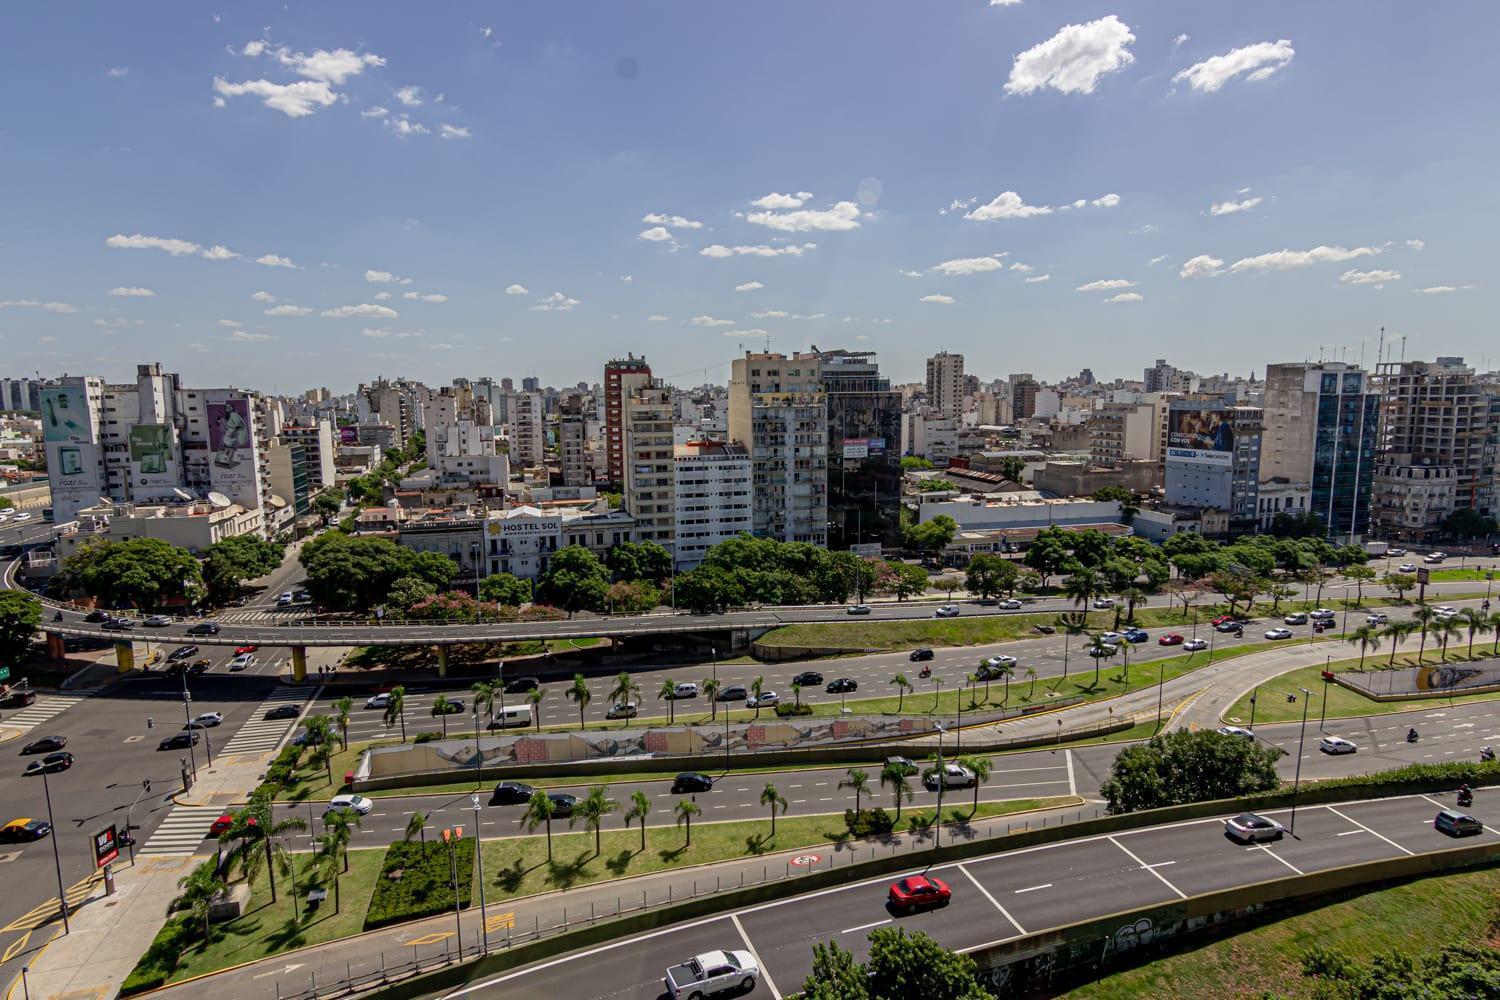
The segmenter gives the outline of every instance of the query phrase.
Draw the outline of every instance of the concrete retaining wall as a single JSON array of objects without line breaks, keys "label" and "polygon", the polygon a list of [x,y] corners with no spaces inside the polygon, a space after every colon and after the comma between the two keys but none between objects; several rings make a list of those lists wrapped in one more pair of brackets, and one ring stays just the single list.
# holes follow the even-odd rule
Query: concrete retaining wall
[{"label": "concrete retaining wall", "polygon": [[750,652],[756,659],[766,662],[779,662],[791,660],[802,660],[851,654],[863,654],[885,652],[882,648],[845,646],[837,647],[802,646],[771,644],[755,641],[750,644]]}]

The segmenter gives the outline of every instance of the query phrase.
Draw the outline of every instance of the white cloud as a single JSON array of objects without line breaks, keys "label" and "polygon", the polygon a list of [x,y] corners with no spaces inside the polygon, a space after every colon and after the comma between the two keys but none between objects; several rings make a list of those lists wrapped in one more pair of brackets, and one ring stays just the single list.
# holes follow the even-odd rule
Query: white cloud
[{"label": "white cloud", "polygon": [[107,71],[107,75],[115,79],[123,78],[128,75],[129,68],[125,66],[116,66],[111,68]]},{"label": "white cloud", "polygon": [[242,56],[255,57],[262,55],[268,48],[268,43],[261,40],[252,40],[244,45],[240,53]]},{"label": "white cloud", "polygon": [[290,258],[268,253],[255,259],[255,263],[271,267],[277,267],[295,269],[299,268]]},{"label": "white cloud", "polygon": [[70,314],[77,311],[76,307],[68,303],[57,301],[41,301],[29,299],[21,300],[0,300],[0,309],[9,308],[37,308],[50,312],[60,314]]},{"label": "white cloud", "polygon": [[1159,255],[1152,258],[1148,261],[1148,266],[1154,266],[1165,261],[1169,258],[1169,255],[1163,254],[1164,255]]},{"label": "white cloud", "polygon": [[106,238],[106,247],[115,248],[142,249],[158,249],[174,256],[179,256],[198,253],[202,249],[200,245],[189,241],[173,238],[166,238],[136,234],[129,236],[118,234]]},{"label": "white cloud", "polygon": [[230,335],[230,340],[241,342],[256,342],[272,339],[272,335],[265,333],[256,333],[243,330],[234,330]]},{"label": "white cloud", "polygon": [[412,283],[412,279],[396,275],[391,272],[371,269],[367,269],[364,273],[364,279],[370,283],[392,283],[406,285]]},{"label": "white cloud", "polygon": [[1444,285],[1432,286],[1418,289],[1414,289],[1414,294],[1427,295],[1435,295],[1448,294],[1458,290],[1458,286]]},{"label": "white cloud", "polygon": [[1196,256],[1185,262],[1179,273],[1181,278],[1188,278],[1211,277],[1220,274],[1224,261],[1206,254]]},{"label": "white cloud", "polygon": [[700,315],[692,318],[690,322],[695,326],[708,327],[733,326],[734,320],[718,319],[708,315]]},{"label": "white cloud", "polygon": [[775,309],[752,312],[751,317],[756,319],[771,318],[787,318],[789,314],[785,310]]},{"label": "white cloud", "polygon": [[751,281],[735,286],[735,292],[744,292],[758,290],[764,288],[763,282],[755,281]]},{"label": "white cloud", "polygon": [[1014,262],[1010,265],[1009,270],[1025,274],[1031,272],[1033,269],[1032,265],[1027,264],[1020,262]]},{"label": "white cloud", "polygon": [[784,232],[829,231],[844,231],[860,228],[861,209],[852,201],[839,201],[831,209],[823,210],[800,209],[782,213],[768,212],[753,212],[746,215],[746,221]]},{"label": "white cloud", "polygon": [[232,83],[220,77],[214,77],[214,91],[222,98],[248,95],[260,97],[266,107],[279,111],[291,117],[301,117],[313,114],[318,107],[328,107],[336,102],[337,96],[327,82],[316,80],[308,80],[287,84],[279,84],[263,79]]},{"label": "white cloud", "polygon": [[647,229],[638,234],[638,238],[644,240],[654,242],[665,242],[672,241],[672,236],[668,229],[662,226],[656,226]]},{"label": "white cloud", "polygon": [[1210,215],[1218,216],[1238,213],[1251,210],[1263,202],[1263,198],[1258,196],[1237,201],[1231,200],[1213,203],[1210,208]]},{"label": "white cloud", "polygon": [[363,328],[360,333],[366,337],[374,339],[383,339],[392,336],[391,331],[377,328]]},{"label": "white cloud", "polygon": [[794,194],[784,194],[772,192],[762,197],[754,200],[749,204],[768,210],[782,210],[799,208],[814,195],[809,192],[798,192]]},{"label": "white cloud", "polygon": [[1117,193],[1108,193],[1100,197],[1092,200],[1091,204],[1095,207],[1101,207],[1110,208],[1118,206],[1122,198]]},{"label": "white cloud", "polygon": [[422,106],[423,100],[420,95],[421,88],[416,86],[406,86],[397,90],[394,95],[397,101],[406,106],[411,107]]},{"label": "white cloud", "polygon": [[652,213],[643,217],[641,222],[657,226],[666,226],[671,228],[699,230],[703,228],[703,223],[680,216]]},{"label": "white cloud", "polygon": [[360,74],[368,67],[380,67],[385,65],[385,59],[372,53],[358,53],[342,48],[331,50],[318,49],[311,53],[293,52],[285,46],[271,48],[266,40],[248,42],[241,50],[242,55],[252,57],[268,55],[300,76],[340,86],[351,77]]},{"label": "white cloud", "polygon": [[1023,0],[989,0],[989,5],[1005,7],[1019,5]]},{"label": "white cloud", "polygon": [[955,259],[943,262],[934,266],[931,271],[950,276],[969,275],[1003,269],[1004,265],[998,260],[993,257],[979,257]]},{"label": "white cloud", "polygon": [[265,303],[274,303],[277,301],[276,297],[265,291],[257,291],[250,296],[253,300]]},{"label": "white cloud", "polygon": [[1351,249],[1321,245],[1306,251],[1294,251],[1285,249],[1239,260],[1233,263],[1229,270],[1233,273],[1255,270],[1283,270],[1307,266],[1318,263],[1337,263],[1365,256],[1374,256],[1381,251],[1370,247],[1358,247]]},{"label": "white cloud", "polygon": [[244,326],[242,322],[222,318],[218,320],[218,325],[230,328],[240,328]]},{"label": "white cloud", "polygon": [[399,136],[403,137],[411,135],[425,135],[431,131],[420,123],[412,122],[405,114],[384,120],[386,126]]},{"label": "white cloud", "polygon": [[384,118],[390,113],[386,107],[378,105],[374,105],[360,112],[361,118]]},{"label": "white cloud", "polygon": [[620,281],[625,284],[629,284],[633,283],[633,275],[627,274],[618,276]]},{"label": "white cloud", "polygon": [[1026,283],[1040,283],[1049,281],[1051,277],[1050,274],[1042,274],[1042,275],[1027,277],[1025,280]]},{"label": "white cloud", "polygon": [[1173,38],[1173,50],[1177,49],[1190,40],[1190,36],[1185,33],[1181,33]]},{"label": "white cloud", "polygon": [[787,256],[802,256],[805,252],[815,249],[817,245],[813,243],[806,243],[799,245],[774,246],[760,245],[744,245],[731,247],[718,244],[711,245],[700,250],[700,255],[722,260],[734,256],[753,256],[764,257]]},{"label": "white cloud", "polygon": [[1071,203],[1069,206],[1061,206],[1062,210],[1066,210],[1070,208],[1080,209],[1086,206],[1086,200],[1080,198]]},{"label": "white cloud", "polygon": [[528,294],[528,289],[524,286],[514,282],[505,289],[505,295],[523,295]]},{"label": "white cloud", "polygon": [[112,296],[123,297],[152,297],[156,294],[151,288],[139,287],[122,286],[109,289],[108,294]]},{"label": "white cloud", "polygon": [[1047,206],[1026,205],[1022,198],[1015,191],[1004,191],[989,203],[973,209],[964,215],[965,220],[988,221],[1004,219],[1018,219],[1049,214],[1054,210]]},{"label": "white cloud", "polygon": [[1392,270],[1381,270],[1361,271],[1350,269],[1341,274],[1339,279],[1341,283],[1356,284],[1374,284],[1378,287],[1388,281],[1400,280],[1402,276],[1400,272]]},{"label": "white cloud", "polygon": [[925,303],[931,303],[949,305],[953,304],[957,301],[953,297],[943,294],[932,294],[921,297],[919,301]]},{"label": "white cloud", "polygon": [[661,314],[652,314],[647,317],[647,320],[651,322],[664,322],[670,318]]},{"label": "white cloud", "polygon": [[355,305],[348,305],[322,311],[320,315],[329,318],[393,318],[399,315],[396,311],[388,307],[380,305],[367,303]]},{"label": "white cloud", "polygon": [[550,295],[528,308],[533,311],[571,311],[580,301],[555,291]]},{"label": "white cloud", "polygon": [[204,259],[215,260],[226,260],[238,258],[240,254],[230,250],[226,247],[217,244],[202,251],[201,255]]},{"label": "white cloud", "polygon": [[1420,239],[1410,239],[1405,241],[1407,247],[1419,252],[1425,249],[1425,242]]},{"label": "white cloud", "polygon": [[1125,279],[1105,279],[1091,282],[1077,287],[1075,291],[1082,292],[1104,291],[1134,287],[1135,283]]},{"label": "white cloud", "polygon": [[738,329],[721,331],[721,335],[725,337],[754,337],[763,338],[769,334],[766,330],[758,328],[751,328],[747,329]]},{"label": "white cloud", "polygon": [[1138,302],[1143,300],[1143,295],[1135,292],[1123,292],[1103,300],[1107,303],[1119,303]]},{"label": "white cloud", "polygon": [[965,210],[971,207],[976,203],[978,199],[973,197],[966,199],[955,199],[951,201],[949,205],[938,210],[938,215],[946,215],[959,210]]},{"label": "white cloud", "polygon": [[311,314],[314,310],[311,308],[298,306],[290,304],[282,304],[263,311],[266,316],[305,316]]},{"label": "white cloud", "polygon": [[1293,61],[1295,52],[1289,40],[1282,39],[1275,42],[1262,42],[1235,49],[1225,54],[1214,56],[1177,73],[1172,79],[1173,84],[1186,81],[1196,92],[1216,92],[1228,81],[1241,74],[1249,74],[1246,78],[1250,83],[1264,80]]},{"label": "white cloud", "polygon": [[471,133],[469,127],[462,127],[444,123],[440,125],[440,137],[445,140],[458,139],[466,139],[471,138]]},{"label": "white cloud", "polygon": [[1102,76],[1121,70],[1135,60],[1128,46],[1136,40],[1130,29],[1113,14],[1095,21],[1064,26],[1051,38],[1016,56],[1005,90],[1009,94],[1029,94],[1048,86],[1062,93],[1092,93]]},{"label": "white cloud", "polygon": [[900,275],[910,278],[922,278],[923,276],[922,272],[913,270],[903,270],[898,271]]},{"label": "white cloud", "polygon": [[415,301],[419,301],[431,303],[442,303],[447,301],[448,297],[445,294],[433,293],[426,294],[413,291],[403,292],[403,299]]}]

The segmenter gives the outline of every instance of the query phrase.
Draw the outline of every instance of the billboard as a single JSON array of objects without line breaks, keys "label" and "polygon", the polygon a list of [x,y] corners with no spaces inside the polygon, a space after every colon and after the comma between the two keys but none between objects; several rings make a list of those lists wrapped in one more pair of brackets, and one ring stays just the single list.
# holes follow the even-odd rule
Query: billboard
[{"label": "billboard", "polygon": [[[164,424],[137,424],[129,430],[129,442],[130,472],[132,485],[149,490],[153,488],[158,492],[169,492],[178,485],[179,479],[177,465],[172,445],[172,427]],[[144,498],[148,493],[139,493]]]},{"label": "billboard", "polygon": [[1178,449],[1232,453],[1234,449],[1234,427],[1222,410],[1196,409],[1173,409],[1169,412],[1168,445]]},{"label": "billboard", "polygon": [[882,438],[844,438],[842,445],[842,457],[846,459],[864,459],[872,455],[884,454],[886,450],[886,440]]},{"label": "billboard", "polygon": [[86,387],[80,385],[66,385],[41,390],[41,411],[45,442],[66,442],[72,444],[88,443],[92,441],[92,430],[87,401]]},{"label": "billboard", "polygon": [[1182,461],[1205,465],[1212,465],[1228,467],[1233,464],[1233,453],[1228,451],[1216,451],[1200,449],[1169,447],[1167,451],[1167,457],[1169,461]]},{"label": "billboard", "polygon": [[261,506],[249,399],[241,397],[207,402],[206,407],[211,455],[210,464],[210,479],[213,487],[247,508]]},{"label": "billboard", "polygon": [[101,868],[117,859],[119,853],[118,848],[118,841],[116,828],[112,825],[94,835],[94,844],[96,868]]},{"label": "billboard", "polygon": [[358,432],[356,427],[352,426],[343,426],[339,428],[339,437],[341,445],[353,446],[358,444]]},{"label": "billboard", "polygon": [[59,444],[55,446],[55,456],[50,459],[50,475],[52,486],[62,491],[73,490],[92,491],[97,496],[99,488],[96,447],[92,444]]}]

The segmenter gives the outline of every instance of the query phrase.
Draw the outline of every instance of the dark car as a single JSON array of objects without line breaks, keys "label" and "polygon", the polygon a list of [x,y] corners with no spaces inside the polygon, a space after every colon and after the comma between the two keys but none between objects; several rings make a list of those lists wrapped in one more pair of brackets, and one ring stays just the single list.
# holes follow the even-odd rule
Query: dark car
[{"label": "dark car", "polygon": [[0,842],[25,842],[38,840],[48,835],[52,829],[51,823],[37,819],[22,818],[11,821],[0,828]]},{"label": "dark car", "polygon": [[798,684],[804,687],[816,685],[823,683],[823,675],[815,671],[804,671],[793,678],[792,683]]},{"label": "dark car", "polygon": [[105,630],[120,631],[128,631],[136,627],[136,623],[128,618],[118,618],[112,617],[107,619],[103,622],[101,627]]},{"label": "dark car", "polygon": [[504,689],[505,693],[525,693],[540,686],[539,678],[532,676],[524,676],[511,679],[505,682]]},{"label": "dark car", "polygon": [[43,760],[30,762],[25,769],[24,774],[28,775],[39,774],[44,772],[53,773],[69,769],[75,762],[74,755],[68,752],[49,753]]},{"label": "dark car", "polygon": [[187,659],[196,655],[201,651],[197,645],[184,645],[173,650],[167,657],[168,661],[178,661]]},{"label": "dark car", "polygon": [[179,732],[162,740],[158,745],[158,751],[185,749],[196,745],[201,738],[197,732],[188,730]]},{"label": "dark car", "polygon": [[101,623],[107,621],[110,616],[107,612],[101,609],[95,609],[88,612],[84,617],[84,621],[88,623]]},{"label": "dark car", "polygon": [[571,816],[578,801],[576,796],[570,794],[558,792],[548,792],[547,796],[553,802],[553,816],[566,817]]},{"label": "dark car", "polygon": [[211,667],[211,661],[207,659],[200,659],[193,662],[187,669],[188,676],[200,676],[208,671]]},{"label": "dark car", "polygon": [[1232,619],[1229,619],[1218,623],[1214,626],[1216,630],[1221,633],[1228,633],[1242,631],[1244,627],[1242,623]]},{"label": "dark car", "polygon": [[301,714],[301,708],[297,704],[284,704],[278,705],[266,711],[264,718],[268,720],[277,719],[295,719]]},{"label": "dark car", "polygon": [[671,790],[674,794],[706,792],[712,788],[713,780],[707,775],[695,772],[685,772],[679,774],[674,778]]},{"label": "dark car", "polygon": [[1,704],[9,708],[29,706],[35,702],[37,697],[34,691],[27,689],[21,689],[10,693]]},{"label": "dark car", "polygon": [[26,755],[40,753],[46,753],[63,750],[67,743],[67,737],[60,735],[50,735],[33,741],[24,746],[21,752]]},{"label": "dark car", "polygon": [[1137,628],[1127,628],[1123,634],[1125,639],[1134,644],[1143,643],[1149,641],[1149,633],[1143,629]]},{"label": "dark car", "polygon": [[858,684],[855,680],[848,678],[838,678],[826,684],[826,693],[845,693],[857,691]]},{"label": "dark car", "polygon": [[534,791],[532,786],[519,782],[505,781],[497,784],[492,792],[491,804],[523,804],[529,801]]},{"label": "dark car", "polygon": [[218,622],[208,621],[196,623],[186,630],[188,635],[217,635],[221,630]]},{"label": "dark car", "polygon": [[441,712],[438,710],[438,706],[435,703],[432,710],[433,715],[444,714],[462,714],[465,710],[465,706],[463,700],[451,699],[445,703]]},{"label": "dark car", "polygon": [[730,685],[721,689],[717,696],[717,701],[742,701],[747,699],[748,693],[745,687],[741,685]]},{"label": "dark car", "polygon": [[912,651],[909,658],[912,661],[927,661],[934,659],[934,652],[932,649],[923,647]]},{"label": "dark car", "polygon": [[1473,816],[1452,810],[1444,809],[1437,814],[1434,821],[1434,828],[1453,837],[1458,837],[1483,833],[1483,824]]}]

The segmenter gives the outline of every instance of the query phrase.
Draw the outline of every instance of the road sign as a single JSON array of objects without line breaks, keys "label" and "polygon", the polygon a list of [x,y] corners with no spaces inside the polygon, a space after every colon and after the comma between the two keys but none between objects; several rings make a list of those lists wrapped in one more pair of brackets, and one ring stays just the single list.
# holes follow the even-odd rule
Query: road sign
[{"label": "road sign", "polygon": [[791,859],[790,863],[795,866],[806,867],[816,865],[821,859],[819,855],[812,854],[797,856]]},{"label": "road sign", "polygon": [[96,859],[96,868],[101,868],[115,860],[119,855],[116,831],[115,827],[112,825],[94,835],[94,843]]},{"label": "road sign", "polygon": [[3,667],[0,667],[0,681],[4,681],[9,679],[11,675],[11,668],[7,666]]}]

